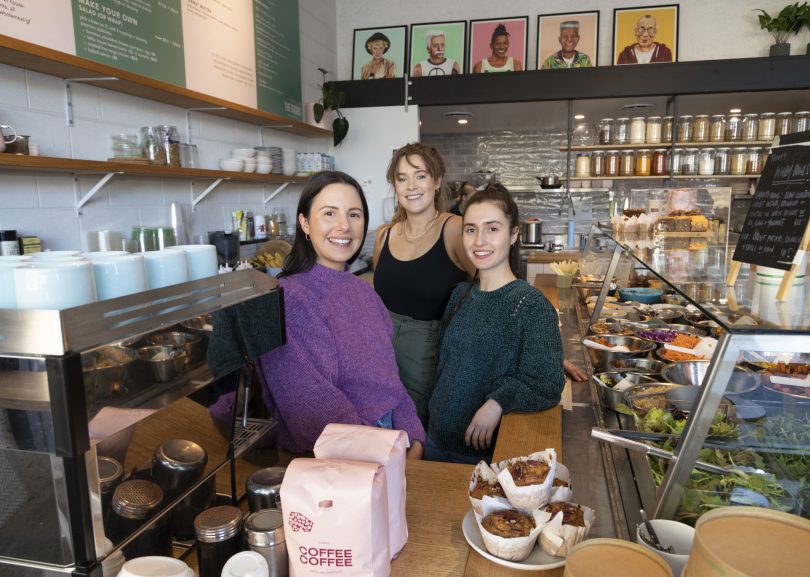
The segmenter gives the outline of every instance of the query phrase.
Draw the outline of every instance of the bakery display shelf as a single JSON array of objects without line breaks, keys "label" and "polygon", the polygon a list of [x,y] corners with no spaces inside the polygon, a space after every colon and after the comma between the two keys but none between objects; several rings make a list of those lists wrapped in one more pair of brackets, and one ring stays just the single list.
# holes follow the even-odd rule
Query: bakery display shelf
[{"label": "bakery display shelf", "polygon": [[78,159],[7,154],[0,154],[0,169],[43,172],[58,172],[86,174],[112,173],[126,175],[151,176],[165,178],[194,179],[219,179],[250,182],[293,183],[305,183],[310,176],[287,176],[275,174],[262,174],[192,168],[175,167],[120,161],[99,161]]},{"label": "bakery display shelf", "polygon": [[725,180],[732,180],[759,179],[761,175],[713,175],[709,176],[693,175],[681,175],[671,176],[668,175],[664,176],[614,176],[610,177],[604,176],[574,177],[569,178],[572,181],[593,181],[616,180],[710,180],[714,179]]},{"label": "bakery display shelf", "polygon": [[[616,144],[579,145],[571,146],[571,152],[584,152],[614,150],[623,150],[628,149],[632,150],[643,149],[669,149],[673,147],[673,143]],[[727,148],[742,147],[771,146],[774,141],[725,141],[721,142],[678,142],[674,143],[674,148],[714,148],[729,147]],[[560,147],[559,151],[567,151],[568,147]]]},{"label": "bakery display shelf", "polygon": [[66,79],[81,79],[82,83],[89,84],[102,88],[172,105],[191,110],[202,110],[206,113],[311,138],[331,137],[332,132],[290,118],[252,108],[100,63],[20,40],[0,34],[0,63]]}]

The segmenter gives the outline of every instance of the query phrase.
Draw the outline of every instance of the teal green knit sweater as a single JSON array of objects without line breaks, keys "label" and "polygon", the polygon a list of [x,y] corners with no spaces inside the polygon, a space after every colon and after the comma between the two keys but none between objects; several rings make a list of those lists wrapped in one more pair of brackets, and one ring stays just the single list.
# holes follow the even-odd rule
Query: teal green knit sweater
[{"label": "teal green knit sweater", "polygon": [[440,449],[488,459],[488,455],[465,445],[465,431],[477,410],[489,399],[497,400],[505,414],[514,411],[541,411],[558,404],[564,383],[562,346],[557,314],[550,302],[536,289],[524,281],[516,280],[495,291],[482,292],[476,282],[454,314],[457,304],[467,290],[469,283],[463,283],[455,289],[446,308],[436,371],[435,386],[429,405],[429,435]]}]

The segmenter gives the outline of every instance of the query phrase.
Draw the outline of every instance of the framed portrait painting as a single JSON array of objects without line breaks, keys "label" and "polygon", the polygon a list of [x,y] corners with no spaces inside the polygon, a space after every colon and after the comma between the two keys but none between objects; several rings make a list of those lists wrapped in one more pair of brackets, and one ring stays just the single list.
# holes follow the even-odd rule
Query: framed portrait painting
[{"label": "framed portrait painting", "polygon": [[524,70],[527,54],[528,16],[522,16],[470,21],[469,72],[474,73],[484,73],[518,71]]},{"label": "framed portrait painting", "polygon": [[407,25],[386,27],[355,29],[354,34],[352,66],[352,80],[359,80],[402,77],[406,70]]},{"label": "framed portrait painting", "polygon": [[678,38],[679,29],[678,4],[614,9],[613,63],[618,65],[675,62],[677,61]]},{"label": "framed portrait painting", "polygon": [[411,25],[409,56],[409,69],[411,76],[440,76],[463,73],[465,69],[465,56],[467,28],[465,20],[455,22],[440,22],[416,24]]},{"label": "framed portrait painting", "polygon": [[597,66],[598,61],[599,11],[585,11],[542,15],[538,15],[537,38],[537,69],[583,68]]}]

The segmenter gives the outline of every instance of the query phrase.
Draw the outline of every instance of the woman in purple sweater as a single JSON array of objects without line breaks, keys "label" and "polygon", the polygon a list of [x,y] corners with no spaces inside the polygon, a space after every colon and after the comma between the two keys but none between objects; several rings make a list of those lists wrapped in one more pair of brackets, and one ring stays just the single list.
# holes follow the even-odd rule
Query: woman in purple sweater
[{"label": "woman in purple sweater", "polygon": [[311,451],[324,426],[329,423],[362,424],[405,430],[412,445],[407,456],[421,459],[425,435],[414,404],[400,380],[391,339],[392,325],[387,309],[369,284],[348,271],[348,266],[358,257],[366,236],[369,216],[367,203],[359,184],[349,175],[339,172],[321,172],[312,177],[302,191],[297,210],[295,243],[279,277],[283,288],[287,343],[261,356],[258,365],[266,384],[266,403],[280,425],[280,445],[291,452]]}]

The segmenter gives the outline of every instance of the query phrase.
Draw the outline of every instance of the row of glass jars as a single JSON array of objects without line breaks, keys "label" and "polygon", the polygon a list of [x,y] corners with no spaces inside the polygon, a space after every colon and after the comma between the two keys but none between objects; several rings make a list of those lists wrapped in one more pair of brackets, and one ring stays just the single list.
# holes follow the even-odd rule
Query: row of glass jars
[{"label": "row of glass jars", "polygon": [[619,144],[648,144],[671,143],[674,137],[677,142],[708,142],[771,141],[775,136],[810,130],[810,111],[788,112],[775,113],[771,112],[745,114],[715,115],[679,115],[676,122],[674,116],[664,116],[604,118],[600,121],[598,140],[602,145]]},{"label": "row of glass jars", "polygon": [[614,150],[577,153],[575,168],[575,176],[580,178],[601,177],[689,175],[703,176],[724,175],[757,175],[761,173],[767,153],[765,149],[757,147],[737,147],[733,148],[717,148],[687,149],[676,148],[671,151],[667,149]]}]

